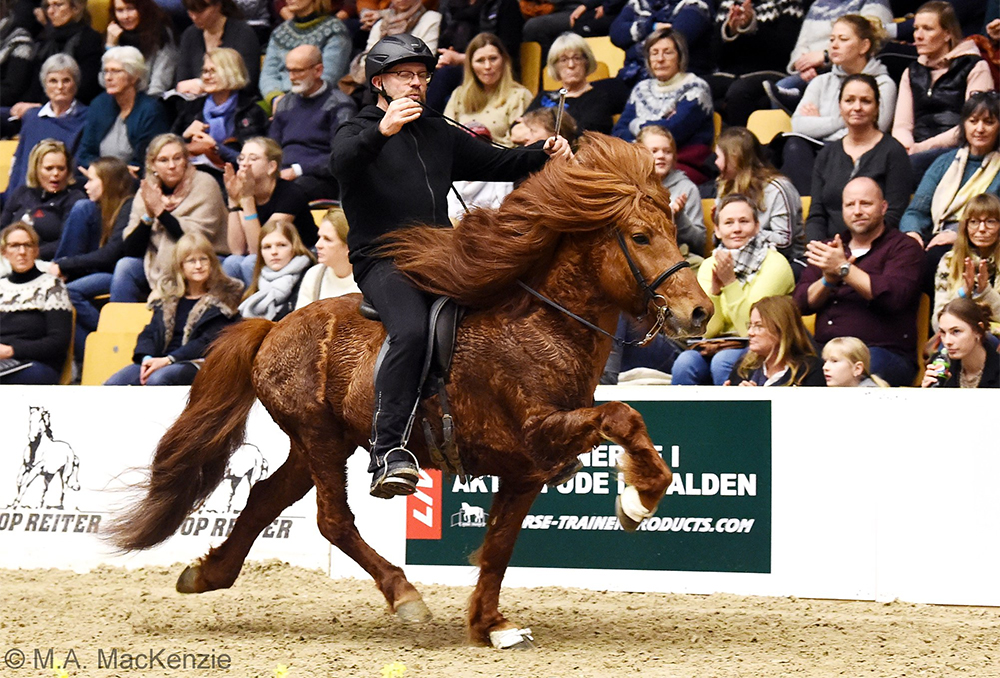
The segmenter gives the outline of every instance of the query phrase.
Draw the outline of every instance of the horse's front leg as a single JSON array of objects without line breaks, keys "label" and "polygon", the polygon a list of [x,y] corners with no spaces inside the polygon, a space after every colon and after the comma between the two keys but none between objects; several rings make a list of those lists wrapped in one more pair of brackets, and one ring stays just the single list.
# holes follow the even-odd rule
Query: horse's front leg
[{"label": "horse's front leg", "polygon": [[527,649],[533,647],[529,639],[522,636],[517,626],[505,619],[499,611],[499,595],[502,581],[524,519],[543,485],[519,482],[502,481],[491,505],[486,536],[483,544],[474,559],[480,568],[479,580],[470,599],[468,623],[469,637],[472,642],[492,645],[501,649],[512,648]]},{"label": "horse's front leg", "polygon": [[626,490],[617,498],[616,511],[623,528],[629,531],[635,530],[643,519],[652,515],[671,482],[672,476],[670,469],[657,452],[640,414],[625,403],[614,401],[594,407],[562,412],[553,412],[531,418],[525,423],[533,449],[563,450],[573,455],[589,450],[606,438],[625,448],[620,467],[626,483]]}]

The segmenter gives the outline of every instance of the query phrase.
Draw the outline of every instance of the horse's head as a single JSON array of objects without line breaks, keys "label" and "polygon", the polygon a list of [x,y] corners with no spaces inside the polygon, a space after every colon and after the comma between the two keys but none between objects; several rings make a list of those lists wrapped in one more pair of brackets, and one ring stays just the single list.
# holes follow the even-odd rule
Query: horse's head
[{"label": "horse's head", "polygon": [[51,431],[50,414],[46,408],[34,406],[29,406],[29,410],[28,427],[29,427],[28,438],[33,439],[39,437],[43,432],[46,433],[51,437]]},{"label": "horse's head", "polygon": [[637,317],[647,316],[651,324],[660,315],[666,320],[663,329],[676,333],[701,334],[715,309],[690,269],[685,263],[676,241],[676,228],[672,220],[668,194],[654,174],[652,157],[640,147],[609,137],[588,135],[577,156],[579,164],[596,172],[595,180],[586,182],[588,195],[593,189],[606,207],[600,217],[607,224],[592,253],[592,262],[602,287],[620,308]]}]

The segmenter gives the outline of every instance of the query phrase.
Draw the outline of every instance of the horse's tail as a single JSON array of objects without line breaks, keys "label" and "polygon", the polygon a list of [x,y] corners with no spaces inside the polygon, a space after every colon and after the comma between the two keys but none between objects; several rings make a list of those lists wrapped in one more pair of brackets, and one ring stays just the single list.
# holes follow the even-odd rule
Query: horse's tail
[{"label": "horse's tail", "polygon": [[187,405],[177,420],[165,433],[158,444],[148,478],[143,485],[145,496],[129,508],[109,526],[108,539],[120,549],[128,551],[151,548],[173,535],[193,509],[206,499],[222,480],[229,458],[244,441],[246,422],[257,395],[251,379],[254,358],[274,323],[264,319],[246,319],[227,329],[213,345],[191,389]]}]

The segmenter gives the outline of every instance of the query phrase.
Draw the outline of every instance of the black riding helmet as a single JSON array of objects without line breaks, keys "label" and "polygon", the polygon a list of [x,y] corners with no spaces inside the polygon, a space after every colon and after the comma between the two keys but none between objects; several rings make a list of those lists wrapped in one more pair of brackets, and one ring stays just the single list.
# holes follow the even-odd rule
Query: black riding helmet
[{"label": "black riding helmet", "polygon": [[408,62],[418,62],[426,65],[429,71],[433,71],[437,64],[437,58],[422,40],[412,35],[403,33],[384,37],[375,44],[366,56],[365,75],[368,86],[376,93],[381,93],[371,85],[373,77],[382,73],[393,65]]}]

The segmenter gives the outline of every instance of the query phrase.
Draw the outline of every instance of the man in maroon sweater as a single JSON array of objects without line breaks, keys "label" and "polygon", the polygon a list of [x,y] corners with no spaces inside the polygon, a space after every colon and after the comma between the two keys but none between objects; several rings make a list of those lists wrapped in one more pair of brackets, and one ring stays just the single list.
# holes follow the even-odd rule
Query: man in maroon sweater
[{"label": "man in maroon sweater", "polygon": [[922,249],[915,241],[894,228],[886,227],[884,217],[888,207],[879,185],[868,177],[858,177],[849,182],[843,190],[843,215],[850,234],[849,242],[843,243],[839,235],[829,242],[813,241],[807,245],[806,256],[809,266],[803,273],[794,291],[794,299],[803,314],[816,313],[815,338],[820,345],[835,337],[853,336],[863,340],[870,349],[872,371],[893,386],[910,385],[917,374],[916,353],[918,344],[923,338],[917,337],[916,321],[924,256]]}]

